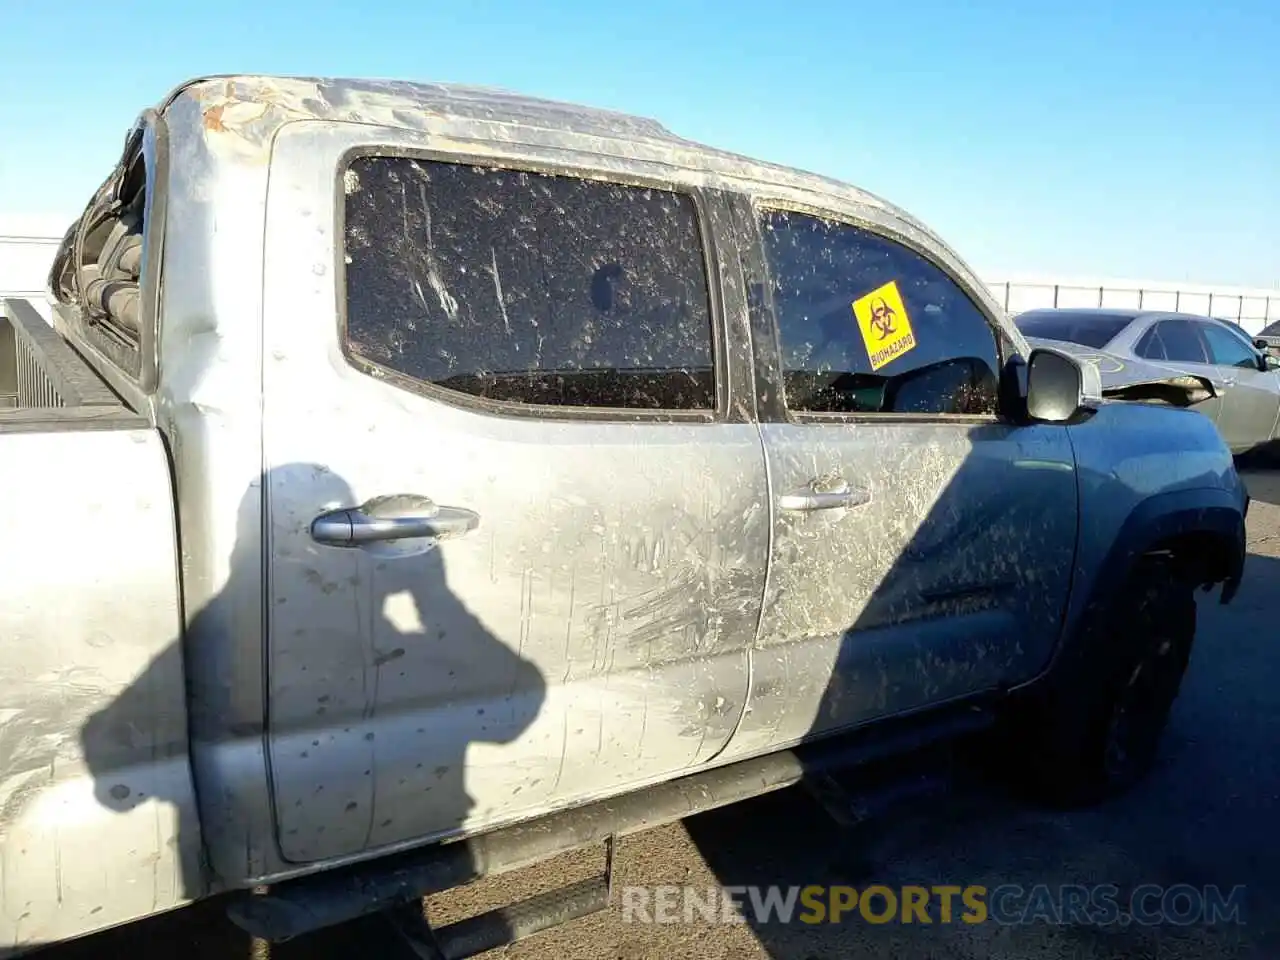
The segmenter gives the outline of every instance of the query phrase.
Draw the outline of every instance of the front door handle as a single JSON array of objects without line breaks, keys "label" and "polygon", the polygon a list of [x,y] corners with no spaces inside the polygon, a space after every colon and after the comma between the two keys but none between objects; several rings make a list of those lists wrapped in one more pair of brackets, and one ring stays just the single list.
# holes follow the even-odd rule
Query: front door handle
[{"label": "front door handle", "polygon": [[810,490],[784,495],[779,498],[779,506],[782,510],[794,512],[809,512],[821,510],[845,508],[862,505],[870,502],[871,498],[869,491],[842,486],[833,490]]},{"label": "front door handle", "polygon": [[315,518],[310,526],[313,540],[327,545],[356,547],[368,543],[409,539],[425,539],[440,540],[460,536],[476,528],[480,522],[478,514],[463,508],[440,506],[427,498],[414,495],[389,495],[371,499],[359,507],[334,510]]}]

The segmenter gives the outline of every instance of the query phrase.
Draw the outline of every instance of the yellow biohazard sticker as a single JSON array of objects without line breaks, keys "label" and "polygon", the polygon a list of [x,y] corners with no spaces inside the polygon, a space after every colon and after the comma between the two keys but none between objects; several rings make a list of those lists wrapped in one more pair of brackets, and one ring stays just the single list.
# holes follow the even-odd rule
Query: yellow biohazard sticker
[{"label": "yellow biohazard sticker", "polygon": [[882,367],[914,348],[916,342],[909,318],[895,281],[891,281],[854,301],[852,307],[873,371]]}]

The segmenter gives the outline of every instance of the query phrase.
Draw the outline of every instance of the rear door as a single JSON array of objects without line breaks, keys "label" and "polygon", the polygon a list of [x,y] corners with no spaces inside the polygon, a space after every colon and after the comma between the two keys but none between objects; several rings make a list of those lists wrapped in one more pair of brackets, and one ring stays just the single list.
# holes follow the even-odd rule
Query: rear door
[{"label": "rear door", "polygon": [[1045,664],[1056,640],[1068,593],[1077,527],[1076,475],[1065,426],[1014,427],[996,420],[995,403],[1002,348],[992,322],[953,277],[922,254],[870,229],[778,208],[744,213],[745,262],[756,308],[755,334],[773,515],[773,541],[768,589],[753,664],[748,711],[729,751],[744,754],[932,705],[1029,677]]},{"label": "rear door", "polygon": [[270,758],[281,844],[289,860],[306,861],[489,826],[675,774],[715,755],[727,742],[744,708],[748,657],[762,601],[769,535],[765,467],[759,434],[741,405],[730,359],[713,245],[715,202],[700,194],[661,182],[589,178],[562,164],[555,176],[537,154],[513,164],[425,152],[393,131],[294,124],[277,141],[269,198],[265,306],[267,498],[270,512]]},{"label": "rear door", "polygon": [[1234,379],[1229,371],[1225,372],[1214,365],[1206,342],[1197,324],[1187,319],[1176,318],[1157,321],[1138,341],[1134,351],[1139,357],[1165,363],[1210,381],[1218,395],[1195,405],[1195,410],[1214,421],[1221,432],[1223,414]]},{"label": "rear door", "polygon": [[1260,355],[1243,334],[1238,335],[1218,323],[1198,322],[1197,326],[1205,340],[1212,360],[1222,381],[1227,387],[1219,420],[1220,431],[1232,450],[1243,450],[1272,439],[1280,411],[1280,375],[1275,370],[1259,370]]}]

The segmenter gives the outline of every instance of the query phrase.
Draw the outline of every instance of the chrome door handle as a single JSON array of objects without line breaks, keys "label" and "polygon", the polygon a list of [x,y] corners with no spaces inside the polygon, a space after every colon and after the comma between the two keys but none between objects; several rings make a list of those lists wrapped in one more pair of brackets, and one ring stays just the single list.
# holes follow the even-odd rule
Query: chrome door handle
[{"label": "chrome door handle", "polygon": [[315,518],[311,525],[311,537],[319,543],[337,546],[358,546],[369,543],[409,539],[445,539],[460,536],[476,528],[480,522],[478,514],[463,508],[439,506],[427,498],[411,495],[390,495],[371,499],[359,507],[334,510]]},{"label": "chrome door handle", "polygon": [[779,507],[783,510],[795,512],[807,512],[856,506],[869,503],[871,499],[870,492],[863,490],[852,490],[847,488],[830,491],[820,491],[814,490],[784,495],[779,498]]}]

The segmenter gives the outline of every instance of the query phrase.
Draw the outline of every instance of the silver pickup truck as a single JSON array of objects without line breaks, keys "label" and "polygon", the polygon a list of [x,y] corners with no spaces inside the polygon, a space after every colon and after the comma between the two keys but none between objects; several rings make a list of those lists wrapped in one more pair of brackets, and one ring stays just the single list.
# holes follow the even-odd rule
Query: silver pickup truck
[{"label": "silver pickup truck", "polygon": [[5,957],[224,893],[236,923],[275,942],[362,916],[388,920],[427,955],[460,957],[605,905],[608,875],[434,932],[411,907],[420,896],[804,780],[814,772],[988,727],[1009,730],[1010,761],[1051,799],[1090,799],[1124,787],[1147,768],[1185,668],[1195,628],[1195,590],[1221,583],[1225,603],[1242,577],[1247,496],[1213,424],[1191,411],[1103,401],[1096,369],[1052,349],[1030,350],[969,267],[902,210],[840,182],[697,146],[649,120],[467,87],[359,81],[220,76],[189,82],[140,117],[115,168],[66,234],[50,277],[52,329],[24,301],[7,302],[0,337],[0,934]]}]

